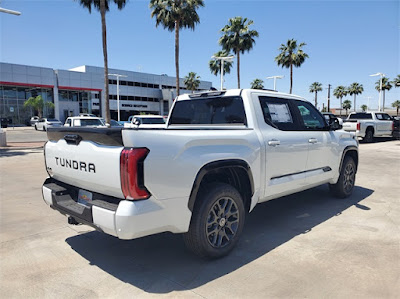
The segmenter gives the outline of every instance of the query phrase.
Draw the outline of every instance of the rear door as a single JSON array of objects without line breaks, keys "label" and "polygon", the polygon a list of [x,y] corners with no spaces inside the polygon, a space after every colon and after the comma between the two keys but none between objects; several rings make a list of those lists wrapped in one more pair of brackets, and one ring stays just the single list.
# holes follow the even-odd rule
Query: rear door
[{"label": "rear door", "polygon": [[305,176],[304,171],[306,167],[308,152],[308,143],[303,131],[300,131],[300,125],[296,115],[293,114],[291,100],[282,98],[254,94],[253,101],[255,107],[261,107],[262,115],[256,118],[265,143],[265,153],[266,157],[265,161],[266,177],[265,200],[294,192],[303,188]]},{"label": "rear door", "polygon": [[377,133],[380,135],[390,135],[392,131],[392,121],[389,115],[385,113],[377,113],[375,114],[377,121],[376,119],[376,123]]}]

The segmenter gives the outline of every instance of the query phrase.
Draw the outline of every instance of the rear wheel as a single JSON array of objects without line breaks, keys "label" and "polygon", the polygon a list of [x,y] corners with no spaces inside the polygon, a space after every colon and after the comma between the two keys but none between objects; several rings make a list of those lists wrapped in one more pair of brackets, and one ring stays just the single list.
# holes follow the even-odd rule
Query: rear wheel
[{"label": "rear wheel", "polygon": [[349,197],[351,195],[354,188],[356,175],[356,165],[352,157],[348,156],[344,159],[339,178],[336,184],[330,184],[329,186],[331,191],[336,197],[343,198]]},{"label": "rear wheel", "polygon": [[35,130],[38,130],[36,124],[35,124],[34,128],[35,126]]},{"label": "rear wheel", "polygon": [[221,183],[217,183],[206,186],[196,202],[193,212],[189,230],[184,236],[184,240],[186,245],[192,252],[201,257],[214,258],[218,258],[227,255],[234,247],[238,241],[244,225],[245,217],[245,211],[243,201],[241,195],[235,188],[230,185]]},{"label": "rear wheel", "polygon": [[363,140],[368,143],[369,143],[373,142],[374,138],[374,133],[373,129],[369,128],[366,131],[365,136]]}]

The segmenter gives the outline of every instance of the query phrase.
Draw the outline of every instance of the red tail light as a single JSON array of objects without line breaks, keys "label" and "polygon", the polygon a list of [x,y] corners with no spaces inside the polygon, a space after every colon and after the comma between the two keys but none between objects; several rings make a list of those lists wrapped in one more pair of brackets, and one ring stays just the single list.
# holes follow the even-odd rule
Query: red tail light
[{"label": "red tail light", "polygon": [[143,162],[148,154],[150,149],[144,148],[130,148],[122,150],[120,158],[120,167],[121,185],[122,191],[126,199],[132,199],[136,200],[149,198],[150,194],[144,185],[144,177]]},{"label": "red tail light", "polygon": [[357,124],[357,130],[360,131],[360,126],[361,128],[359,121]]}]

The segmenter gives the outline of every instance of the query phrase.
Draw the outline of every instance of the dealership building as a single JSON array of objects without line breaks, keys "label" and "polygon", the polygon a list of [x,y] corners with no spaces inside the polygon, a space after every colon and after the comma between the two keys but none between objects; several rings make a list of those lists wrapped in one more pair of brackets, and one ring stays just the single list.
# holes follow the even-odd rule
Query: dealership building
[{"label": "dealership building", "polygon": [[[31,107],[24,107],[25,100],[41,95],[45,103],[51,101],[54,105],[54,109],[50,106],[44,105],[43,117],[54,117],[63,122],[69,116],[75,116],[81,113],[90,113],[104,117],[105,106],[104,95],[104,68],[85,65],[67,70],[63,70],[6,63],[0,63],[0,117],[12,119],[14,124],[24,124],[36,113]],[[114,74],[122,75],[119,79],[119,96],[120,116],[121,120],[127,120],[129,116],[141,113],[167,115],[176,95],[175,78],[164,74],[159,75],[115,69],[109,69],[109,92],[111,119],[117,119],[117,78]],[[209,90],[212,86],[211,82],[201,81],[198,90]],[[183,79],[180,79],[180,93],[188,93],[184,86]]]}]

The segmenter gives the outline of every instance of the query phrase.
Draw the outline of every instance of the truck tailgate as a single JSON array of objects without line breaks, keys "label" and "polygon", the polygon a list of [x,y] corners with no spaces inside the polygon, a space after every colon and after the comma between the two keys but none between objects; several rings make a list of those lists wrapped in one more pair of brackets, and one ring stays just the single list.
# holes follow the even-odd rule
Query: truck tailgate
[{"label": "truck tailgate", "polygon": [[357,120],[353,121],[344,121],[343,124],[343,130],[351,132],[353,132],[357,131]]},{"label": "truck tailgate", "polygon": [[83,140],[77,143],[68,142],[63,138],[58,140],[49,140],[45,146],[45,157],[46,167],[51,177],[55,179],[82,189],[120,198],[124,198],[121,188],[120,173],[120,157],[123,146],[113,146],[101,144],[88,140]]}]

